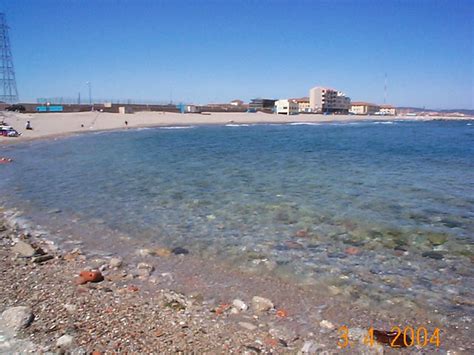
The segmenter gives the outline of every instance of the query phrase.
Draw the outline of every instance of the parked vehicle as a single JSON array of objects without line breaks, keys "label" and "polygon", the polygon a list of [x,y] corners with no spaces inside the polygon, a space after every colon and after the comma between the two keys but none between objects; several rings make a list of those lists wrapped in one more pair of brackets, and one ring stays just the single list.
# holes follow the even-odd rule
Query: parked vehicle
[{"label": "parked vehicle", "polygon": [[19,134],[12,126],[0,125],[0,136],[11,137],[16,137],[20,136],[20,132]]}]

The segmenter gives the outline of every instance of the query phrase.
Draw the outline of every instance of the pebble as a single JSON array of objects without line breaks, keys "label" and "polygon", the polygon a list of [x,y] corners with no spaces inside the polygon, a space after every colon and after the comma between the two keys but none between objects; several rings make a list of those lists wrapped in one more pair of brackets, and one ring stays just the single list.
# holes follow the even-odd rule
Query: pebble
[{"label": "pebble", "polygon": [[155,269],[154,266],[151,265],[147,263],[142,262],[137,265],[137,272],[138,276],[142,279],[147,279]]},{"label": "pebble", "polygon": [[137,276],[141,279],[146,279],[150,277],[151,273],[151,271],[147,269],[138,269],[137,272]]},{"label": "pebble", "polygon": [[261,312],[265,312],[273,308],[274,304],[269,299],[262,297],[258,296],[254,296],[252,299],[252,308],[255,312],[259,313]]},{"label": "pebble", "polygon": [[296,237],[299,238],[304,238],[308,237],[308,230],[306,229],[301,229],[296,232]]},{"label": "pebble", "polygon": [[142,270],[148,270],[150,272],[154,271],[154,266],[147,263],[141,262],[139,264],[138,262],[137,269]]},{"label": "pebble", "polygon": [[72,346],[74,338],[70,335],[67,335],[67,334],[58,338],[56,342],[56,346],[61,348],[64,349],[70,348]]},{"label": "pebble", "polygon": [[152,283],[153,284],[158,284],[160,281],[158,277],[156,276],[152,276],[148,278],[148,282]]},{"label": "pebble", "polygon": [[187,249],[180,247],[176,247],[171,250],[172,253],[176,255],[182,255],[189,254],[189,251]]},{"label": "pebble", "polygon": [[305,341],[305,342],[299,353],[300,354],[313,354],[317,353],[320,349],[320,347],[312,341]]},{"label": "pebble", "polygon": [[422,255],[424,257],[432,258],[433,259],[440,260],[444,258],[443,254],[439,253],[440,252],[429,251],[427,252],[423,252]]},{"label": "pebble", "polygon": [[16,334],[20,330],[29,326],[34,318],[31,308],[24,306],[17,306],[15,307],[11,307],[5,310],[0,317],[0,321],[4,328],[11,333]]},{"label": "pebble", "polygon": [[443,234],[431,234],[428,236],[428,240],[429,240],[431,244],[435,246],[444,244],[447,240],[447,236]]},{"label": "pebble", "polygon": [[145,249],[140,249],[136,252],[141,256],[144,257],[154,255],[154,252],[152,250],[144,248]]},{"label": "pebble", "polygon": [[20,240],[13,246],[12,251],[26,257],[31,257],[36,254],[36,250],[28,243],[24,242]]},{"label": "pebble", "polygon": [[349,255],[356,255],[360,253],[360,249],[356,247],[349,247],[345,249],[345,253]]},{"label": "pebble", "polygon": [[123,262],[124,261],[120,258],[111,258],[109,262],[109,266],[112,268],[118,268],[122,266]]},{"label": "pebble", "polygon": [[155,250],[155,254],[158,256],[163,257],[167,257],[171,255],[172,254],[171,250],[170,250],[166,248],[158,248],[156,249]]},{"label": "pebble", "polygon": [[252,331],[258,328],[257,327],[257,326],[253,324],[246,322],[239,322],[238,324],[242,327],[248,330]]},{"label": "pebble", "polygon": [[89,271],[87,270],[83,270],[85,271],[81,271],[79,277],[75,279],[75,283],[79,285],[88,283],[89,282],[94,282],[92,283],[100,282],[104,280],[104,278],[102,274],[99,270],[93,270]]},{"label": "pebble", "polygon": [[76,305],[70,304],[64,304],[64,308],[70,313],[74,313],[75,312],[77,308]]},{"label": "pebble", "polygon": [[331,329],[331,330],[335,328],[335,326],[331,322],[326,320],[322,320],[320,323],[320,326],[324,328]]},{"label": "pebble", "polygon": [[242,301],[238,299],[234,299],[232,305],[239,311],[246,311],[248,309],[248,305]]}]

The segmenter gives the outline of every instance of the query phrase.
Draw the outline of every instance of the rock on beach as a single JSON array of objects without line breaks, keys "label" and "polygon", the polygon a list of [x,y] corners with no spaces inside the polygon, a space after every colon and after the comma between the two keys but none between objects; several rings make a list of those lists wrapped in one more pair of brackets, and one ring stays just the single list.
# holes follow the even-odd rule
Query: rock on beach
[{"label": "rock on beach", "polygon": [[74,338],[70,335],[65,334],[57,339],[56,344],[56,346],[62,349],[67,349],[71,347],[73,343]]},{"label": "rock on beach", "polygon": [[237,299],[234,299],[232,305],[239,311],[244,311],[248,309],[248,305],[241,300]]},{"label": "rock on beach", "polygon": [[116,257],[112,258],[111,258],[109,262],[109,266],[112,268],[118,268],[122,266],[123,262],[124,261],[120,258],[114,258]]},{"label": "rock on beach", "polygon": [[5,310],[2,314],[0,318],[0,325],[5,329],[10,332],[15,334],[19,331],[29,326],[34,319],[34,316],[30,307],[24,306],[17,306],[15,307],[11,307]]},{"label": "rock on beach", "polygon": [[31,257],[35,255],[36,254],[36,250],[28,243],[24,242],[20,240],[12,247],[12,251],[21,255],[25,257]]},{"label": "rock on beach", "polygon": [[274,308],[274,304],[269,299],[262,297],[258,296],[254,296],[252,299],[252,308],[255,312],[260,313],[268,311],[273,308]]}]

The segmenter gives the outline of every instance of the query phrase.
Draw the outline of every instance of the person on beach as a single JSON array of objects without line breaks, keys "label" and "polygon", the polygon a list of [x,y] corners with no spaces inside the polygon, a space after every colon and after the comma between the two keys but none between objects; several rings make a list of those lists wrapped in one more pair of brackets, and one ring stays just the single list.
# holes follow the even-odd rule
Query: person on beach
[{"label": "person on beach", "polygon": [[128,121],[125,121],[125,126],[128,127]]},{"label": "person on beach", "polygon": [[26,126],[26,130],[33,130],[32,125],[31,127],[31,122],[29,121],[27,121]]}]

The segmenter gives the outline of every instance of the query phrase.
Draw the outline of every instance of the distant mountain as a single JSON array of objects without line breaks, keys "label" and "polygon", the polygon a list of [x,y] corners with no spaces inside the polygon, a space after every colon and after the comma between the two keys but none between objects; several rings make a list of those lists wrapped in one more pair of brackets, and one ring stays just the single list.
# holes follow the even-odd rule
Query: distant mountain
[{"label": "distant mountain", "polygon": [[442,109],[438,110],[425,108],[411,107],[397,107],[397,112],[409,113],[428,112],[433,112],[450,114],[453,113],[458,113],[470,116],[474,116],[474,110],[472,109]]}]

